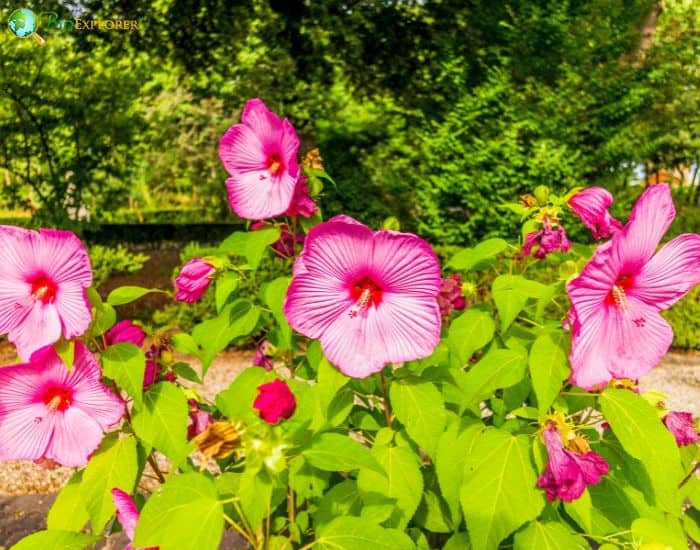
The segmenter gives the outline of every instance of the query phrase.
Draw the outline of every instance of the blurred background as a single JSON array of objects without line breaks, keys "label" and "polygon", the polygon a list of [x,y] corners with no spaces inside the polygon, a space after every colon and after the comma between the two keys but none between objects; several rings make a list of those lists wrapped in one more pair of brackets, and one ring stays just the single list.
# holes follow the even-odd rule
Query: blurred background
[{"label": "blurred background", "polygon": [[[16,7],[56,13],[59,18],[138,20],[138,30],[130,32],[39,28],[46,45],[0,32],[0,223],[70,227],[92,243],[93,263],[105,281],[145,266],[153,285],[168,285],[174,266],[205,249],[216,228],[240,224],[228,207],[224,185],[225,175],[217,155],[219,136],[236,121],[247,98],[260,97],[275,111],[290,118],[302,138],[302,152],[317,147],[336,186],[326,185],[321,202],[325,217],[342,211],[377,227],[389,215],[399,219],[402,229],[418,232],[439,247],[470,245],[489,234],[517,238],[519,218],[498,206],[543,183],[557,191],[588,185],[604,185],[617,196],[612,213],[624,220],[644,185],[665,182],[673,186],[679,215],[669,235],[700,230],[700,3],[692,0],[472,0],[323,0],[155,0],[1,3],[6,20]],[[695,320],[700,312],[697,290],[684,303],[683,319]],[[700,348],[693,321],[686,336],[677,334],[677,345]],[[181,326],[188,323],[171,312],[160,321]]]}]

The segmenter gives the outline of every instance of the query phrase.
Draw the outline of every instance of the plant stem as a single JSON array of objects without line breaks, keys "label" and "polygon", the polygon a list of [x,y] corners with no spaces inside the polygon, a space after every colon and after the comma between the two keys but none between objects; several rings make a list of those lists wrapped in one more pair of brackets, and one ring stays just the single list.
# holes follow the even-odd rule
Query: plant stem
[{"label": "plant stem", "polygon": [[695,473],[696,472],[700,469],[700,463],[696,463],[690,471],[683,479],[679,484],[678,487],[679,489],[683,487],[686,483],[688,483]]},{"label": "plant stem", "polygon": [[239,534],[245,538],[245,540],[249,542],[254,549],[256,546],[256,541],[243,529],[231,518],[226,514],[224,512],[224,517],[225,521],[229,523]]},{"label": "plant stem", "polygon": [[166,481],[164,476],[160,470],[158,465],[153,455],[154,454],[150,454],[148,458],[148,462],[151,466],[154,472],[158,478],[160,482],[161,483],[165,483],[165,480]]},{"label": "plant stem", "polygon": [[385,378],[383,372],[380,371],[380,376],[381,386],[383,394],[384,410],[385,419],[387,424],[387,427],[391,428],[392,421],[391,420],[391,413],[387,394],[386,383]]},{"label": "plant stem", "polygon": [[288,502],[288,516],[290,524],[295,523],[295,508],[294,495],[293,488],[289,487],[287,498]]}]

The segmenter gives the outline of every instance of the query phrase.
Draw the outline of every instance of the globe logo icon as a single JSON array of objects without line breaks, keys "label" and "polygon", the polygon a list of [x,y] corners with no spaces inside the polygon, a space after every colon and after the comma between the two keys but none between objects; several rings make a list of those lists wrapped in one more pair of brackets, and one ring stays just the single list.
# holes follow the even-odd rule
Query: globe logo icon
[{"label": "globe logo icon", "polygon": [[10,16],[8,24],[11,31],[19,38],[25,38],[32,37],[39,44],[44,44],[44,39],[36,33],[39,25],[39,20],[32,10],[26,8],[22,8],[14,11]]}]

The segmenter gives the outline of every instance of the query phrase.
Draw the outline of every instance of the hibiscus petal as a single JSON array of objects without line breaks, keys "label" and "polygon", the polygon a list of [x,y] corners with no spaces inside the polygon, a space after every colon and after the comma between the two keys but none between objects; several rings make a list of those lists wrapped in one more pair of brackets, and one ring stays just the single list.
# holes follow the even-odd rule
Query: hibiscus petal
[{"label": "hibiscus petal", "polygon": [[111,492],[114,504],[116,509],[117,517],[125,532],[129,540],[133,541],[135,530],[139,517],[139,512],[131,496],[118,488],[114,488]]},{"label": "hibiscus petal", "polygon": [[297,161],[297,157],[300,141],[296,132],[292,124],[285,118],[282,124],[283,130],[281,136],[280,146],[282,151],[282,155],[286,169],[292,176],[297,177],[299,176],[299,167]]},{"label": "hibiscus petal", "polygon": [[61,323],[56,307],[52,304],[44,304],[40,302],[35,302],[20,325],[15,326],[9,333],[8,340],[16,345],[18,356],[27,361],[37,349],[56,342],[61,337]]},{"label": "hibiscus petal", "polygon": [[276,114],[269,110],[262,100],[257,97],[248,101],[245,106],[241,116],[241,120],[244,125],[252,129],[259,138],[262,144],[267,147],[267,146],[278,143],[283,129],[282,121]]},{"label": "hibiscus petal", "polygon": [[0,280],[2,280],[0,287],[0,334],[6,334],[15,327],[22,323],[31,310],[34,302],[30,297],[31,291],[31,285],[23,281],[18,281],[5,278],[0,273]]},{"label": "hibiscus petal", "polygon": [[33,260],[39,268],[46,272],[58,285],[59,289],[64,281],[69,281],[81,285],[84,289],[92,285],[92,271],[88,254],[82,242],[70,231],[43,229],[34,234],[33,245],[34,249]]},{"label": "hibiscus petal", "polygon": [[295,178],[284,172],[281,176],[272,178],[266,169],[240,173],[227,179],[226,184],[230,204],[234,212],[239,216],[246,219],[252,219],[271,218],[282,214],[288,209],[292,199],[296,182]]},{"label": "hibiscus petal", "polygon": [[334,277],[327,277],[305,275],[295,276],[288,290],[284,305],[284,311],[288,322],[294,329],[310,338],[320,338],[327,330],[353,303],[346,288],[342,282]]},{"label": "hibiscus petal", "polygon": [[32,404],[25,404],[18,407],[4,405],[2,414],[0,414],[0,432],[2,436],[0,440],[0,460],[36,460],[45,456],[47,447],[50,443],[55,421],[54,415],[49,414],[47,407],[42,403],[34,403]]},{"label": "hibiscus petal", "polygon": [[593,256],[585,266],[579,276],[569,282],[567,289],[571,302],[574,316],[583,323],[587,323],[589,318],[594,317],[598,315],[618,277],[623,264],[612,250],[612,241],[609,241],[597,248]]},{"label": "hibiscus petal", "polygon": [[242,124],[236,124],[229,129],[222,137],[219,144],[219,156],[225,168],[231,175],[235,175],[244,172],[259,170],[267,170],[267,157],[264,150],[264,147],[258,136],[251,128]]},{"label": "hibiscus petal", "polygon": [[668,308],[681,298],[700,282],[700,234],[683,234],[670,241],[646,264],[642,268],[635,278],[633,288],[628,292],[660,311]]},{"label": "hibiscus petal", "polygon": [[78,282],[62,282],[58,290],[55,301],[55,306],[60,317],[64,336],[68,339],[82,335],[88,329],[91,319],[91,308],[84,288]]},{"label": "hibiscus petal", "polygon": [[82,467],[87,463],[91,454],[96,450],[103,438],[103,430],[91,416],[76,406],[71,406],[64,411],[53,414],[54,426],[53,435],[46,451],[45,456],[65,466],[74,467]]},{"label": "hibiscus petal", "polygon": [[[385,230],[375,234],[373,241],[372,261],[377,282],[387,292],[394,292],[415,297],[427,297],[435,299],[439,293],[442,281],[438,259],[434,252],[427,242],[417,236]],[[436,330],[439,331],[439,322]]]},{"label": "hibiscus petal", "polygon": [[614,254],[622,265],[622,274],[634,275],[652,257],[662,238],[675,217],[675,210],[669,186],[664,183],[647,188],[636,202],[626,226],[614,235],[612,241]]}]

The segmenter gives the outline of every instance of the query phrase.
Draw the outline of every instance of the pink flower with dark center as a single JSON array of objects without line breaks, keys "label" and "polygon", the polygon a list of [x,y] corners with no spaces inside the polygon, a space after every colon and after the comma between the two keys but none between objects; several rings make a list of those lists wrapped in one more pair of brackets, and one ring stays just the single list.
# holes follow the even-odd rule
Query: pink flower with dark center
[{"label": "pink flower with dark center", "polygon": [[284,311],[290,325],[305,336],[320,340],[325,355],[346,375],[361,378],[380,371],[387,363],[413,360],[430,355],[440,340],[441,319],[437,298],[442,283],[437,256],[426,242],[415,235],[386,230],[374,232],[350,217],[338,216],[310,230],[303,250],[295,262],[293,270],[294,276],[285,300]]},{"label": "pink flower with dark center", "polygon": [[568,200],[569,205],[577,216],[581,219],[584,224],[592,233],[596,240],[609,237],[622,228],[622,224],[616,219],[609,214],[608,209],[613,202],[613,197],[611,193],[605,189],[600,187],[590,187],[582,190],[577,193]]},{"label": "pink flower with dark center", "polygon": [[566,235],[564,228],[560,224],[554,229],[550,223],[545,223],[542,229],[528,233],[526,237],[521,251],[524,256],[529,256],[534,246],[538,247],[534,254],[535,258],[542,259],[547,255],[558,250],[564,253],[571,249],[571,244]]},{"label": "pink flower with dark center", "polygon": [[131,343],[141,348],[145,339],[145,334],[142,328],[128,320],[122,320],[114,325],[114,326],[105,333],[105,340],[108,346],[123,342],[127,343]]},{"label": "pink flower with dark center", "polygon": [[0,226],[0,334],[8,333],[9,340],[16,345],[18,354],[27,361],[34,351],[46,345],[55,343],[63,335],[67,340],[81,335],[87,330],[91,320],[91,308],[86,296],[86,289],[92,285],[92,272],[89,258],[84,246],[72,232],[44,229],[37,232],[8,226]]},{"label": "pink flower with dark center", "polygon": [[280,420],[290,418],[293,414],[296,408],[296,401],[293,394],[285,382],[276,379],[271,382],[258,386],[258,396],[254,402],[253,407],[258,410],[261,418],[266,422],[270,424],[277,424]]},{"label": "pink flower with dark center", "polygon": [[665,185],[656,185],[645,190],[635,205],[627,225],[599,248],[580,274],[567,285],[571,304],[569,316],[572,331],[572,345],[570,360],[573,371],[570,378],[572,383],[587,389],[607,384],[612,378],[638,379],[659,363],[671,344],[673,337],[672,329],[659,313],[669,307],[682,297],[700,281],[700,234],[683,234],[670,241],[655,255],[656,248],[676,214],[669,187]]},{"label": "pink flower with dark center", "polygon": [[124,412],[124,402],[101,383],[101,370],[95,358],[82,342],[76,342],[73,371],[69,371],[52,347],[48,346],[36,352],[28,363],[0,368],[0,460],[30,460],[49,459],[65,466],[80,467],[86,464],[92,452],[98,447],[106,430],[120,421]]},{"label": "pink flower with dark center", "polygon": [[259,366],[264,367],[266,371],[271,371],[274,367],[273,355],[268,353],[271,346],[270,341],[264,340],[257,349],[254,357],[252,363],[255,366]]},{"label": "pink flower with dark center", "polygon": [[285,215],[292,217],[301,216],[305,218],[309,218],[318,212],[318,208],[309,195],[307,182],[308,178],[302,175],[299,178],[296,184],[294,193],[291,204],[285,213]]},{"label": "pink flower with dark center", "polygon": [[664,416],[663,422],[670,432],[674,435],[676,442],[679,447],[688,445],[700,441],[700,437],[697,431],[692,414],[688,412],[672,411]]},{"label": "pink flower with dark center", "polygon": [[572,502],[580,497],[587,485],[599,483],[602,476],[608,473],[609,467],[606,461],[601,456],[594,452],[579,453],[565,449],[562,442],[561,437],[555,425],[550,424],[542,433],[549,457],[545,470],[538,480],[537,486],[544,489],[548,500],[553,502],[557,497],[566,502]]},{"label": "pink flower with dark center", "polygon": [[274,217],[283,214],[291,205],[300,171],[297,161],[299,139],[292,125],[286,118],[282,120],[267,108],[263,101],[256,98],[247,102],[243,112],[240,124],[236,124],[229,129],[220,140],[219,153],[220,158],[231,177],[226,182],[230,203],[234,212],[242,218],[254,220]]},{"label": "pink flower with dark center", "polygon": [[[131,496],[125,492],[117,488],[113,488],[111,492],[113,501],[116,508],[117,518],[129,540],[133,542],[136,527],[140,514]],[[128,544],[123,550],[137,550],[132,544]],[[146,547],[139,550],[158,550],[158,547]]]},{"label": "pink flower with dark center", "polygon": [[188,424],[188,433],[187,438],[189,440],[195,437],[204,431],[208,425],[213,422],[213,418],[211,414],[200,409],[198,403],[194,400],[189,400],[188,402],[190,409]]},{"label": "pink flower with dark center", "polygon": [[448,317],[453,310],[463,310],[467,303],[462,295],[461,282],[461,278],[458,274],[454,274],[451,278],[442,279],[440,290],[437,298],[440,312],[443,317]]},{"label": "pink flower with dark center", "polygon": [[211,283],[213,279],[212,277],[215,272],[215,267],[203,258],[195,258],[185,264],[174,282],[177,291],[175,295],[175,299],[182,302],[191,303],[199,301],[204,293]]}]

